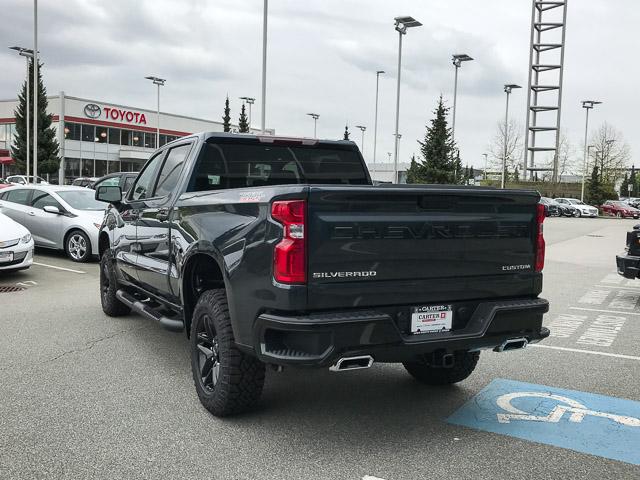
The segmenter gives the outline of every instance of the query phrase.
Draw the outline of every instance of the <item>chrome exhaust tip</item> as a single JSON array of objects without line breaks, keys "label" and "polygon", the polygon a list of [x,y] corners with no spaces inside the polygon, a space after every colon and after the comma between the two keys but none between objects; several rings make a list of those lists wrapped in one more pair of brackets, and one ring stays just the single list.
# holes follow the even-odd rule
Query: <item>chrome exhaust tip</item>
[{"label": "chrome exhaust tip", "polygon": [[335,372],[351,370],[364,369],[371,367],[374,361],[373,357],[369,355],[364,356],[344,357],[339,359],[335,364],[329,367],[329,370]]},{"label": "chrome exhaust tip", "polygon": [[522,349],[528,345],[528,341],[526,337],[517,338],[509,339],[505,341],[500,345],[494,348],[494,351],[499,352]]}]

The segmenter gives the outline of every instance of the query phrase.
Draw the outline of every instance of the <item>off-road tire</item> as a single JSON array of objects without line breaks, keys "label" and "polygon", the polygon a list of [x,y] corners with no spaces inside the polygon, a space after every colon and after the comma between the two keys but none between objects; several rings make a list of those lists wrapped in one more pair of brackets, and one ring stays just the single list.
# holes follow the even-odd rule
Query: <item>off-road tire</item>
[{"label": "off-road tire", "polygon": [[[199,399],[205,408],[214,415],[220,417],[237,414],[250,410],[260,398],[265,380],[265,365],[256,358],[239,350],[235,343],[226,295],[223,289],[205,291],[199,298],[192,317],[190,341],[192,370],[194,382]],[[201,376],[205,370],[204,363],[210,359],[200,348],[205,348],[205,340],[211,336],[210,350],[215,353],[216,360],[211,363],[218,369],[210,375],[216,374],[216,381]],[[210,326],[211,331],[206,328],[207,322]]]},{"label": "off-road tire", "polygon": [[107,249],[102,255],[100,262],[100,289],[101,301],[103,312],[109,316],[114,317],[126,315],[130,313],[131,309],[116,297],[116,293],[119,287],[118,285],[111,251]]},{"label": "off-road tire", "polygon": [[478,363],[480,352],[474,352],[458,351],[454,353],[454,363],[453,367],[447,368],[431,366],[425,362],[407,362],[403,363],[406,370],[417,380],[422,383],[430,385],[443,385],[457,383],[469,377]]}]

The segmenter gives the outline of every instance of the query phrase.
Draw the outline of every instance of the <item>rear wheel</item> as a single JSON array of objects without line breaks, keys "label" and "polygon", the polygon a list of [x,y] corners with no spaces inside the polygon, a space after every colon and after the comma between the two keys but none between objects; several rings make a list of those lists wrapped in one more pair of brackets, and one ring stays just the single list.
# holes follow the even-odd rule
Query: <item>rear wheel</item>
[{"label": "rear wheel", "polygon": [[623,216],[621,212],[617,212],[616,215],[617,218],[622,218]]},{"label": "rear wheel", "polygon": [[89,260],[91,256],[91,244],[87,235],[80,230],[73,230],[67,235],[65,243],[65,250],[68,257],[75,262],[85,262]]},{"label": "rear wheel", "polygon": [[218,289],[204,292],[200,297],[194,311],[191,326],[191,339],[192,371],[197,394],[204,407],[216,416],[225,416],[241,413],[250,409],[258,400],[262,392],[265,376],[265,365],[255,358],[240,351],[235,344],[225,290]]},{"label": "rear wheel", "polygon": [[449,368],[445,368],[438,366],[429,365],[426,361],[408,362],[403,363],[406,370],[417,380],[422,383],[430,385],[443,385],[457,383],[467,378],[474,371],[479,359],[480,352],[458,351],[454,353],[454,365]]}]

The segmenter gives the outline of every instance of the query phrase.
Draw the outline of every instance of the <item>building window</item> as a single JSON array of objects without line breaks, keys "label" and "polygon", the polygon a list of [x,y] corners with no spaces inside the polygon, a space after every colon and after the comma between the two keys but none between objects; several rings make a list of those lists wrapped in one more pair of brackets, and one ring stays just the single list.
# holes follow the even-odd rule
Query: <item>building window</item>
[{"label": "building window", "polygon": [[160,147],[166,144],[167,142],[167,135],[163,134],[160,134],[159,143],[159,145]]},{"label": "building window", "polygon": [[81,140],[85,142],[95,142],[95,127],[92,125],[82,124],[81,135]]},{"label": "building window", "polygon": [[129,130],[121,130],[121,145],[126,145],[130,146],[132,141],[132,132]]},{"label": "building window", "polygon": [[94,177],[94,160],[92,159],[82,159],[81,164],[81,175],[79,176],[88,177]]},{"label": "building window", "polygon": [[120,162],[119,160],[117,161],[108,161],[108,171],[107,173],[119,172],[120,170]]},{"label": "building window", "polygon": [[95,128],[96,140],[99,143],[107,143],[108,131],[109,130],[105,127],[98,126]]},{"label": "building window", "polygon": [[74,179],[80,176],[80,158],[73,158],[65,157],[64,162],[64,172],[65,180],[68,184]]},{"label": "building window", "polygon": [[102,160],[96,159],[95,162],[95,171],[93,176],[98,177],[98,178],[103,176],[107,174],[107,160]]},{"label": "building window", "polygon": [[147,148],[151,148],[155,149],[156,147],[156,133],[152,133],[146,132],[144,134],[144,146]]},{"label": "building window", "polygon": [[138,146],[140,147],[144,145],[144,132],[136,131],[132,131],[131,145],[134,146]]},{"label": "building window", "polygon": [[81,125],[76,123],[66,122],[64,131],[65,135],[65,139],[71,140],[75,140],[79,141],[81,138]]},{"label": "building window", "polygon": [[109,144],[120,145],[120,129],[114,128],[109,128],[108,137],[108,142]]}]

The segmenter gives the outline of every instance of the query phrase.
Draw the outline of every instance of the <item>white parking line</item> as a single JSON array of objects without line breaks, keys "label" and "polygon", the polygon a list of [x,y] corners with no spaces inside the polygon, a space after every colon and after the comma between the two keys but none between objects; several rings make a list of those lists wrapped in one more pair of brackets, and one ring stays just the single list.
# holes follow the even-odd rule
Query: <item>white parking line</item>
[{"label": "white parking line", "polygon": [[631,315],[635,315],[640,316],[640,313],[634,312],[617,311],[609,310],[597,309],[582,307],[569,307],[570,309],[575,310],[586,311],[599,312],[612,314]]},{"label": "white parking line", "polygon": [[381,478],[368,475],[365,475],[362,480],[385,480]]},{"label": "white parking line", "polygon": [[84,274],[87,272],[62,267],[45,264],[36,262],[33,262],[34,265],[36,265],[59,270],[66,271],[79,274]]},{"label": "white parking line", "polygon": [[602,288],[607,288],[616,290],[620,289],[636,291],[640,291],[640,288],[636,287],[628,287],[617,285],[598,285],[595,287]]},{"label": "white parking line", "polygon": [[628,355],[611,353],[606,352],[578,349],[563,347],[547,345],[535,344],[528,345],[537,348],[543,348],[564,351],[579,353],[583,353],[587,354],[604,356],[617,358],[635,360],[640,361],[640,357]]}]

